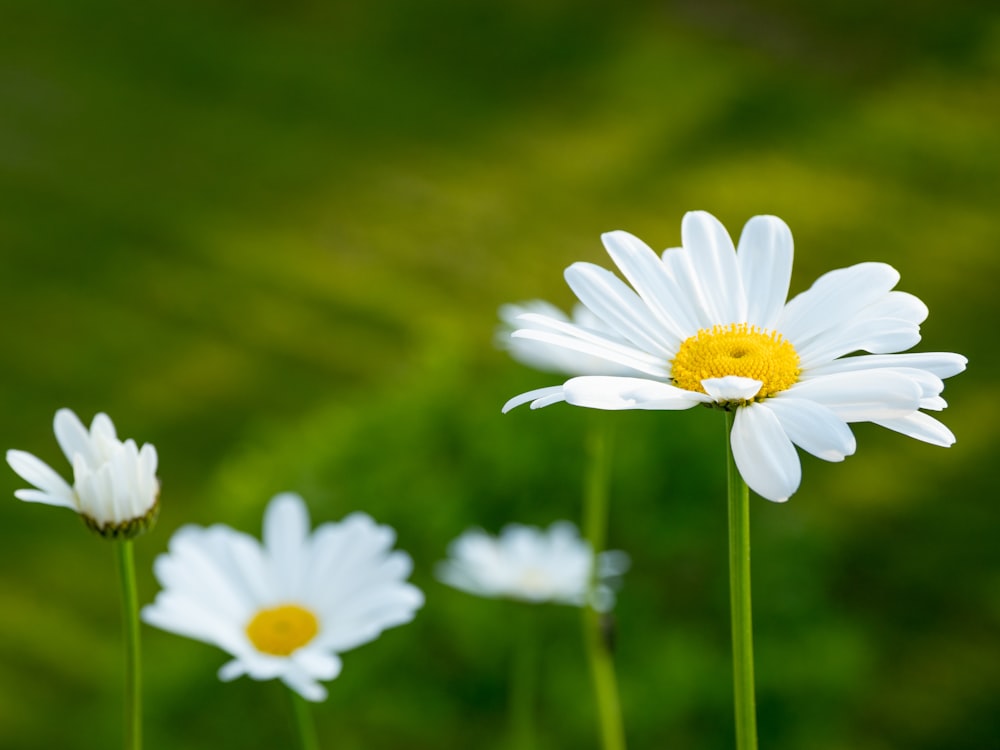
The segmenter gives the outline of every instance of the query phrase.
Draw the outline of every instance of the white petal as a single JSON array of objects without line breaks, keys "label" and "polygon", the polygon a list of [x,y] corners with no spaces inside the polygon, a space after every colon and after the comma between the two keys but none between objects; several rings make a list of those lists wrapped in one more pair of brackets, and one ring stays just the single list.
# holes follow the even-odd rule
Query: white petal
[{"label": "white petal", "polygon": [[929,310],[926,304],[916,296],[909,293],[898,291],[890,291],[880,299],[860,311],[856,317],[863,318],[877,318],[881,317],[905,320],[917,326],[926,320],[929,314]]},{"label": "white petal", "polygon": [[240,654],[246,647],[247,643],[240,624],[233,622],[222,613],[204,606],[187,598],[182,594],[169,591],[161,591],[157,596],[153,603],[144,607],[141,611],[141,619],[145,623],[163,630],[214,645],[234,655]]},{"label": "white petal", "polygon": [[793,443],[822,460],[837,462],[854,453],[856,448],[856,440],[848,425],[829,409],[815,402],[800,398],[789,397],[782,395],[768,400],[764,403],[777,417],[783,429]]},{"label": "white petal", "polygon": [[621,366],[629,368],[637,372],[665,378],[669,373],[666,365],[667,354],[655,356],[633,347],[608,340],[593,341],[576,335],[562,335],[547,331],[520,329],[512,334],[512,338],[525,338],[604,359],[612,366]]},{"label": "white petal", "polygon": [[302,697],[311,702],[321,702],[325,700],[328,694],[326,689],[317,682],[306,675],[297,670],[286,672],[280,679],[290,688],[301,695]]},{"label": "white petal", "polygon": [[760,390],[763,385],[762,381],[740,376],[725,376],[720,378],[708,378],[701,381],[701,385],[712,399],[720,403],[731,401],[742,401],[752,399]]},{"label": "white petal", "polygon": [[221,681],[228,682],[242,676],[247,672],[246,666],[240,659],[235,659],[228,662],[221,667],[218,672],[218,676]]},{"label": "white petal", "polygon": [[608,578],[621,576],[629,570],[631,566],[631,557],[626,553],[619,550],[607,550],[598,554],[596,560],[597,572],[598,578]]},{"label": "white petal", "polygon": [[705,394],[681,389],[666,383],[638,378],[591,376],[572,378],[563,385],[565,399],[568,403],[578,406],[608,410],[642,409],[663,410],[680,410],[689,408],[697,404],[710,402],[711,398]]},{"label": "white petal", "polygon": [[890,290],[899,280],[899,273],[888,264],[868,262],[828,272],[819,278],[810,289],[794,297],[784,308],[778,318],[777,329],[799,350],[809,342],[826,331],[835,329],[853,317],[860,310],[878,300]]},{"label": "white petal", "polygon": [[88,466],[96,468],[101,461],[94,449],[90,436],[83,424],[72,410],[63,408],[57,411],[54,420],[54,433],[61,448],[68,461],[72,463],[76,454],[82,456]]},{"label": "white petal", "polygon": [[908,321],[882,318],[873,320],[851,321],[837,328],[826,332],[800,347],[796,347],[801,367],[806,370],[819,366],[850,353],[864,351],[879,354],[902,351],[916,345],[920,340],[919,327]]},{"label": "white petal", "polygon": [[922,390],[919,384],[903,373],[884,369],[836,373],[800,381],[784,392],[788,398],[803,398],[824,405],[845,422],[858,422],[904,417],[919,408]]},{"label": "white petal", "polygon": [[685,298],[678,286],[677,281],[668,273],[665,265],[653,250],[635,236],[623,231],[615,231],[602,234],[602,240],[610,256],[645,303],[657,316],[659,320],[677,342],[686,338],[699,328],[696,318],[684,303]]},{"label": "white petal", "polygon": [[606,323],[614,331],[644,351],[657,353],[676,348],[680,340],[668,334],[662,322],[657,320],[635,292],[608,270],[592,264],[577,262],[568,267],[564,273],[566,281],[583,304]]},{"label": "white petal", "polygon": [[342,660],[335,654],[326,653],[318,649],[306,647],[296,650],[290,657],[303,671],[317,679],[328,680],[335,679],[340,673],[342,669]]},{"label": "white petal", "polygon": [[538,408],[564,400],[562,396],[563,386],[552,386],[533,390],[520,394],[508,400],[502,407],[502,413],[505,414],[516,407],[529,402],[542,402],[539,407],[532,403],[532,408]]},{"label": "white petal", "polygon": [[735,249],[728,233],[723,226],[714,216],[703,211],[695,211],[686,213],[682,221],[682,245],[687,252],[698,276],[707,305],[717,323],[741,322],[746,320],[746,299],[736,258]]},{"label": "white petal", "polygon": [[793,253],[793,241],[790,229],[781,219],[773,216],[757,216],[750,219],[745,226],[741,235],[737,251],[737,259],[747,300],[747,311],[746,322],[769,329],[774,327],[787,298],[792,269]]},{"label": "white petal", "polygon": [[785,502],[797,489],[801,480],[801,466],[794,446],[782,427],[776,415],[763,404],[754,404],[737,409],[731,436],[731,443],[734,459],[741,475],[751,489],[764,498],[776,502]]},{"label": "white petal", "polygon": [[702,290],[702,284],[692,263],[690,253],[683,248],[671,248],[662,253],[663,264],[669,278],[674,281],[678,302],[678,307],[686,311],[684,338],[690,337],[703,328],[710,328],[719,322],[710,308],[707,295]]},{"label": "white petal", "polygon": [[6,453],[7,463],[19,476],[42,491],[26,490],[17,490],[14,495],[22,500],[76,509],[76,499],[71,487],[63,478],[44,462],[32,454],[23,451],[11,449]]},{"label": "white petal", "polygon": [[530,408],[533,410],[542,408],[565,401],[565,399],[562,386],[558,386],[557,390],[537,399],[531,403]]},{"label": "white petal", "polygon": [[572,321],[558,309],[546,302],[536,301],[520,305],[506,305],[501,308],[501,313],[512,327],[501,327],[496,338],[499,347],[507,350],[516,361],[539,370],[572,376],[593,374],[612,375],[634,374],[634,370],[609,362],[605,359],[518,336],[511,336],[515,328],[532,329],[562,332],[573,335],[584,331],[603,340],[610,338],[627,345],[626,341],[615,335],[612,331],[582,304],[577,303]]},{"label": "white petal", "polygon": [[808,377],[857,370],[906,367],[926,370],[941,378],[951,377],[965,370],[967,358],[959,354],[935,352],[912,353],[873,355],[861,355],[841,358],[812,369],[805,375]]},{"label": "white petal", "polygon": [[274,497],[269,503],[265,512],[263,528],[263,540],[269,557],[274,567],[276,577],[289,587],[288,593],[293,596],[298,594],[297,587],[300,583],[303,572],[304,555],[309,534],[309,516],[305,503],[301,497],[294,493],[283,493]]},{"label": "white petal", "polygon": [[498,310],[498,317],[512,330],[521,327],[520,316],[530,313],[549,317],[566,322],[570,322],[569,317],[560,309],[554,305],[544,300],[533,300],[517,304],[505,304],[500,306]]},{"label": "white petal", "polygon": [[915,412],[907,416],[890,419],[871,420],[876,424],[916,439],[935,445],[948,448],[956,442],[954,434],[943,424],[935,418],[921,412]]}]

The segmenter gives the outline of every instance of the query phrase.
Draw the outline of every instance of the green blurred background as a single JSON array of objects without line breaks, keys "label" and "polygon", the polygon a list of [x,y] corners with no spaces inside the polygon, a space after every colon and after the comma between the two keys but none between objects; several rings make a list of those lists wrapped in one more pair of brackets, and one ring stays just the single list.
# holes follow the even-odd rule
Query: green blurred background
[{"label": "green blurred background", "polygon": [[[964,352],[971,369],[948,383],[945,421],[959,437],[954,449],[937,449],[867,425],[857,426],[859,453],[838,466],[804,457],[803,489],[784,507],[752,498],[761,747],[777,750],[984,750],[1000,738],[1000,575],[995,491],[988,479],[998,442],[996,281],[1000,268],[1000,13],[988,2],[655,2],[399,0],[382,3],[0,0],[0,391],[2,446],[29,450],[68,472],[50,429],[56,408],[109,412],[123,435],[155,443],[161,456],[162,514],[157,528],[137,542],[140,600],[156,595],[150,564],[180,524],[225,522],[257,535],[264,504],[278,490],[302,492],[319,523],[361,508],[397,528],[428,601],[414,622],[346,655],[344,671],[315,715],[326,748],[504,748],[512,604],[477,599],[439,585],[431,571],[450,540],[468,526],[578,519],[583,437],[597,419],[616,431],[610,543],[634,558],[617,611],[621,694],[632,748],[729,749],[732,745],[721,414],[708,412],[596,415],[564,406],[499,415],[505,398],[556,380],[514,364],[491,344],[498,304],[539,296],[570,306],[560,271],[575,259],[607,264],[598,235],[621,227],[659,248],[677,244],[685,210],[712,210],[736,234],[749,216],[773,212],[789,222],[797,243],[793,293],[827,270],[864,260],[888,261],[931,310],[920,349]],[[0,748],[110,748],[120,743],[119,603],[112,552],[69,512],[16,502],[11,492],[24,484],[7,469],[0,504]],[[290,714],[277,683],[217,683],[221,651],[149,628],[144,633],[148,748],[286,747]],[[593,713],[575,609],[538,609],[545,644],[540,712],[543,748],[596,748]]]}]

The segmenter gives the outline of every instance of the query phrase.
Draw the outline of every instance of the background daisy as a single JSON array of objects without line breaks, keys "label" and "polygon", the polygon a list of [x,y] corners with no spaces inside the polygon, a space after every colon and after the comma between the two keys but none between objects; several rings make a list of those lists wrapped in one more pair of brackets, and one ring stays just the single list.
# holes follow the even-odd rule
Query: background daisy
[{"label": "background daisy", "polygon": [[323,701],[328,693],[318,681],[335,679],[341,671],[340,653],[376,639],[385,629],[409,622],[423,603],[423,594],[406,580],[413,566],[407,554],[391,550],[396,535],[390,527],[378,525],[366,514],[354,513],[338,523],[323,523],[310,535],[308,511],[300,496],[286,492],[271,499],[264,516],[263,543],[221,524],[207,528],[187,526],[174,533],[168,553],[157,558],[154,571],[164,590],[142,612],[143,620],[153,626],[221,647],[235,657],[218,671],[220,679],[228,681],[245,674],[257,680],[279,679],[310,701]]},{"label": "background daisy", "polygon": [[467,530],[449,545],[449,559],[437,565],[437,575],[440,580],[456,588],[479,596],[516,599],[531,602],[551,602],[580,606],[588,604],[603,612],[614,607],[615,591],[629,565],[628,555],[619,551],[603,551],[595,556],[589,543],[580,538],[577,528],[569,521],[557,521],[546,529],[510,523],[495,537],[479,529]]}]

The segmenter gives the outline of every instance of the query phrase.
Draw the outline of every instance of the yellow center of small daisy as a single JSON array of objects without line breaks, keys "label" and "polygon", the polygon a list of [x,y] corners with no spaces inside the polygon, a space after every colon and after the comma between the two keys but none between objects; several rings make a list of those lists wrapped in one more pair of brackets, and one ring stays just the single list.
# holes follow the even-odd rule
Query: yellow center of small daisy
[{"label": "yellow center of small daisy", "polygon": [[704,379],[738,376],[761,381],[763,385],[753,399],[761,400],[788,388],[797,381],[800,373],[799,358],[793,346],[778,333],[744,323],[735,323],[724,326],[720,325],[699,330],[696,334],[683,341],[672,364],[671,379],[678,388],[706,393],[701,383]]},{"label": "yellow center of small daisy", "polygon": [[299,605],[287,604],[272,608],[259,610],[246,627],[246,633],[252,644],[261,652],[277,656],[287,656],[313,639],[319,631],[319,621],[313,613]]}]

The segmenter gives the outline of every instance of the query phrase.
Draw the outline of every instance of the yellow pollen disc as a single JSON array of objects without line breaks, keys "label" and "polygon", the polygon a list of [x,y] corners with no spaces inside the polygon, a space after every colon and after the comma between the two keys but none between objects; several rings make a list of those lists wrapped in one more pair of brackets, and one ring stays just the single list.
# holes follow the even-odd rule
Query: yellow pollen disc
[{"label": "yellow pollen disc", "polygon": [[702,329],[682,343],[672,365],[671,376],[674,384],[683,389],[706,393],[700,382],[705,379],[738,376],[759,380],[764,384],[754,398],[761,400],[788,388],[796,382],[800,373],[799,358],[793,346],[778,333],[743,323],[725,325],[717,325],[710,329]]},{"label": "yellow pollen disc", "polygon": [[319,621],[313,613],[298,605],[288,604],[272,608],[260,610],[246,626],[246,634],[254,646],[261,652],[278,656],[287,656],[313,639],[319,631]]}]

